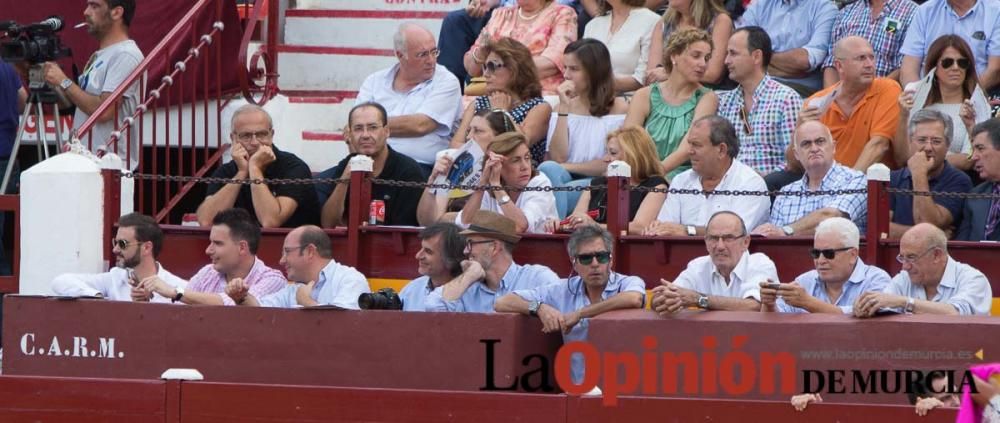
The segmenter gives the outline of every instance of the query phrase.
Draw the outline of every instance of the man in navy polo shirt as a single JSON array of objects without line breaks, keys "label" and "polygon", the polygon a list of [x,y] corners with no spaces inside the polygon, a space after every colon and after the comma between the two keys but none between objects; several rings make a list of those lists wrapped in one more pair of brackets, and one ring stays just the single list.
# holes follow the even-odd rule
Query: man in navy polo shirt
[{"label": "man in navy polo shirt", "polygon": [[[953,123],[950,117],[936,110],[923,109],[913,114],[908,125],[909,144],[911,156],[907,163],[906,167],[892,172],[890,178],[890,187],[918,191],[949,192],[968,192],[972,187],[970,178],[964,173],[951,166],[945,158],[950,146]],[[892,194],[890,198],[890,237],[899,238],[909,228],[919,223],[929,223],[949,233],[954,232],[962,219],[963,199],[953,197]]]}]

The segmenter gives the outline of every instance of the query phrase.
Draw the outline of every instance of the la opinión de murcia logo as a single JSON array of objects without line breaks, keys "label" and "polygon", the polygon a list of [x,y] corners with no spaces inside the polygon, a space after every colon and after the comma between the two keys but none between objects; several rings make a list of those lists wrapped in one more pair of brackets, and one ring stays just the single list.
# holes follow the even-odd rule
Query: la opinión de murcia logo
[{"label": "la opini\u00f3n de murcia logo", "polygon": [[21,353],[27,356],[38,356],[63,357],[113,359],[121,359],[125,357],[124,351],[116,351],[116,339],[112,337],[98,337],[96,342],[91,342],[85,337],[76,336],[59,338],[57,335],[50,338],[37,337],[35,333],[25,333],[20,340],[20,347]]}]

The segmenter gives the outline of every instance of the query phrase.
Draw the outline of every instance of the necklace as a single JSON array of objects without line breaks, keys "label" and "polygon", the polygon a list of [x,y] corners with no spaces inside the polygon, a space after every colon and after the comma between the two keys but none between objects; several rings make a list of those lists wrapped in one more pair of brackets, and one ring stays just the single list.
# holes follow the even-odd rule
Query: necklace
[{"label": "necklace", "polygon": [[534,14],[529,16],[525,16],[521,7],[518,7],[517,11],[519,18],[525,21],[530,21],[535,19],[544,11],[547,6],[539,9],[539,11]]}]

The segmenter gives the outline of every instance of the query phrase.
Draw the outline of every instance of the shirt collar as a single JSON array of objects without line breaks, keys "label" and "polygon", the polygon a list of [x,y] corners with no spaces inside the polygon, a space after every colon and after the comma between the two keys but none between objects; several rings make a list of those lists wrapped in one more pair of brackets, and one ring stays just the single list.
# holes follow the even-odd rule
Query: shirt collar
[{"label": "shirt collar", "polygon": [[[624,276],[613,271],[609,273],[609,278],[602,293],[602,299],[606,299],[620,290],[621,281],[624,277]],[[583,288],[584,286],[581,275],[575,275],[567,280],[567,287],[572,294],[577,295],[582,295],[587,296]]]},{"label": "shirt collar", "polygon": [[868,266],[858,257],[854,269],[852,273],[849,277],[847,281],[848,283],[859,284],[864,282],[867,271]]},{"label": "shirt collar", "polygon": [[[946,161],[944,161],[942,170],[939,174],[935,176],[928,179],[928,184],[932,185],[939,179],[949,172],[950,164]],[[912,173],[908,167],[903,167],[902,171],[900,176],[901,180],[912,180]],[[910,185],[912,186],[912,182]]]},{"label": "shirt collar", "polygon": [[983,2],[979,0],[968,10],[964,16],[959,16],[953,7],[949,4],[947,0],[941,0],[940,3],[941,7],[945,8],[946,12],[950,13],[959,18],[959,19],[963,19],[971,15],[977,11],[981,6]]},{"label": "shirt collar", "polygon": [[[728,285],[732,285],[738,277],[740,282],[746,280],[749,264],[749,251],[744,251],[739,261],[730,274],[730,280]],[[725,277],[724,279],[713,261],[709,260],[712,275],[718,275],[725,283]]]},{"label": "shirt collar", "polygon": [[[507,270],[501,279],[499,284],[498,291],[505,291],[507,286],[511,284],[512,282],[518,278],[523,267],[513,262],[512,261]],[[484,282],[483,287],[488,289]]]},{"label": "shirt collar", "polygon": [[[400,69],[400,65],[398,62],[392,66],[385,76],[386,80],[384,81],[392,92],[396,92],[393,88],[395,79]],[[429,84],[433,79],[433,74],[432,77],[415,85],[413,88],[406,92],[399,94],[407,94],[412,93],[418,91]],[[435,75],[437,71],[435,64]]]},{"label": "shirt collar", "polygon": [[[949,255],[944,272],[943,272],[939,286],[943,286],[952,289],[956,288],[957,284],[957,263]],[[940,295],[940,290],[938,290],[938,291]]]}]

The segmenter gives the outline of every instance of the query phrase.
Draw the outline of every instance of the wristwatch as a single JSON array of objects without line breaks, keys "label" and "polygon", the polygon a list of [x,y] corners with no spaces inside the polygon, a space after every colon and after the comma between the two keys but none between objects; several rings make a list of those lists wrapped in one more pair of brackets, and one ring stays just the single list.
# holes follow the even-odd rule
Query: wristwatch
[{"label": "wristwatch", "polygon": [[73,84],[72,80],[68,78],[65,78],[60,82],[59,87],[64,91],[68,90]]},{"label": "wristwatch", "polygon": [[176,303],[182,299],[184,295],[185,290],[181,287],[175,287],[176,295],[172,298],[172,302]]},{"label": "wristwatch", "polygon": [[781,229],[784,233],[786,236],[790,236],[794,235],[794,227],[793,229],[790,225],[786,225],[782,227],[781,228]]},{"label": "wristwatch", "polygon": [[697,235],[697,231],[695,226],[691,225],[687,225],[689,226],[686,226],[687,235],[690,236],[695,236]]},{"label": "wristwatch", "polygon": [[904,310],[907,313],[911,313],[911,315],[914,311],[915,305],[915,299],[912,297],[908,297],[907,300]]},{"label": "wristwatch", "polygon": [[538,317],[538,310],[540,306],[542,303],[539,301],[533,301],[529,304],[528,309],[529,315],[533,317]]},{"label": "wristwatch", "polygon": [[497,200],[499,205],[502,206],[511,202],[511,198],[507,195],[504,195],[498,199]]},{"label": "wristwatch", "polygon": [[698,307],[702,309],[707,310],[709,309],[709,304],[708,297],[704,295],[700,295],[698,299]]}]

